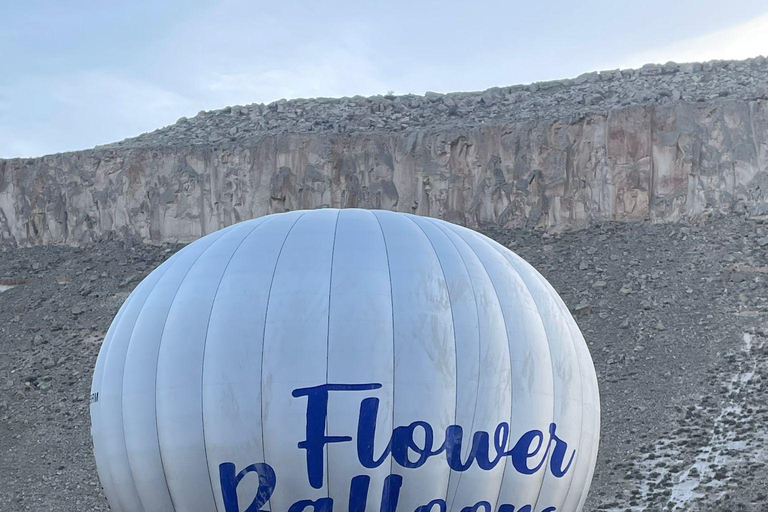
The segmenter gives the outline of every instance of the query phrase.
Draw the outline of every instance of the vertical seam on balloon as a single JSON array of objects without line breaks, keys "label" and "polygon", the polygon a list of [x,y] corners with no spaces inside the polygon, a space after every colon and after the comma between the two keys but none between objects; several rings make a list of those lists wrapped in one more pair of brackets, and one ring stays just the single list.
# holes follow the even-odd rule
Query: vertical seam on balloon
[{"label": "vertical seam on balloon", "polygon": [[[545,287],[550,292],[560,314],[564,319],[576,354],[580,377],[582,405],[584,402],[584,394],[589,392],[589,386],[585,389],[582,370],[583,369],[582,358],[579,354],[578,341],[578,336],[574,336],[571,326],[571,322],[575,326],[576,331],[580,333],[578,326],[561,297],[556,294],[556,290],[551,286],[537,270],[534,275]],[[591,482],[591,477],[586,476],[585,483],[579,492],[579,498],[577,502],[577,506],[585,499]],[[582,409],[582,419],[578,445],[581,450],[584,434],[584,427],[583,406]],[[593,447],[588,453],[590,462],[595,454],[595,450]],[[572,488],[573,477],[571,481],[571,486],[566,494],[566,500]],[[575,462],[579,461],[579,455],[583,450],[576,454]],[[584,349],[589,355],[589,350],[584,339],[585,344]],[[591,354],[589,360],[584,362],[591,363]],[[592,374],[595,370],[592,366]]]},{"label": "vertical seam on balloon", "polygon": [[[577,507],[586,500],[588,491],[590,486],[595,467],[595,463],[599,446],[600,416],[600,408],[599,389],[593,362],[586,340],[584,340],[583,350],[586,354],[585,362],[587,365],[587,370],[590,375],[588,380],[595,396],[591,397],[597,399],[594,404],[595,410],[595,415],[591,423],[594,428],[596,419],[596,424],[595,433],[598,433],[597,439],[593,439],[593,445],[589,453],[589,461],[588,472],[585,480],[585,484],[581,491]],[[583,337],[575,320],[568,310],[567,306],[551,285],[541,276],[538,275],[548,288],[554,294],[554,298],[557,303],[562,314],[565,317],[570,333],[572,324],[579,336],[572,336],[573,344],[580,345],[578,339]],[[582,391],[582,400],[584,395]]]},{"label": "vertical seam on balloon", "polygon": [[[578,462],[580,460],[579,455],[584,451],[582,448],[582,441],[584,438],[584,427],[585,423],[584,412],[584,405],[585,403],[584,396],[589,390],[585,388],[583,378],[583,367],[579,350],[576,346],[576,341],[571,333],[571,327],[567,324],[568,330],[576,351],[576,356],[579,369],[581,388],[582,412],[582,418],[578,446],[580,450],[576,455],[573,466],[574,472]],[[589,485],[589,481],[586,474],[584,484],[578,492],[578,498],[576,502],[577,506],[587,491]],[[569,496],[573,488],[574,475],[571,480],[571,483],[565,497],[564,503],[567,502]],[[560,314],[564,317],[565,315],[561,308],[557,308],[560,310]],[[591,451],[587,454],[591,461],[592,453]],[[592,419],[587,420],[591,422]]]},{"label": "vertical seam on balloon", "polygon": [[[130,343],[130,336],[135,328],[137,318],[146,299],[146,296],[144,301],[137,305],[139,309],[133,324],[130,328],[130,332],[125,345],[125,355],[123,359],[122,365],[119,369],[120,375],[120,384],[117,395],[119,402],[118,408],[121,419],[122,446],[131,480],[134,492],[139,505],[143,507],[137,488],[136,488],[134,475],[131,467],[125,438],[125,434],[122,423],[123,411],[123,386],[125,371],[125,366],[127,354]],[[120,319],[112,333],[111,338],[114,338],[116,333],[120,326],[126,319],[125,314],[131,305],[119,311]],[[110,338],[110,343],[107,349],[104,362],[106,364],[110,354],[114,348],[114,342]],[[143,281],[136,288],[134,292],[144,288]],[[138,302],[135,295],[131,294],[133,297],[130,302]],[[114,485],[118,485],[112,477],[110,479]],[[110,477],[113,476],[110,469]],[[103,374],[102,376],[102,386],[103,384]],[[115,466],[111,464],[112,469]]]},{"label": "vertical seam on balloon", "polygon": [[[539,317],[541,320],[541,312],[533,297],[532,293],[520,274],[511,262],[507,259],[505,255],[492,244],[485,240],[479,237],[476,237],[501,256],[510,266],[515,272],[518,278],[531,297]],[[553,389],[552,424],[555,420],[555,415],[556,401],[554,400],[555,394],[554,369],[554,362],[552,359],[552,352],[549,341],[549,337],[543,322],[542,320],[542,326],[547,343],[547,349],[549,353],[550,365],[553,375]],[[538,503],[541,497],[541,493],[544,488],[544,484],[546,477],[546,466],[545,468],[545,472],[542,478],[540,488],[533,506],[534,511],[538,507]],[[550,457],[548,456],[545,461]]]},{"label": "vertical seam on balloon", "polygon": [[[542,497],[542,492],[544,489],[544,480],[542,480],[542,486],[537,497],[536,502],[534,509],[538,507],[539,502]],[[563,497],[563,504],[564,504],[570,491],[571,485],[573,481],[573,473],[569,482],[569,486],[565,493]],[[554,375],[555,363],[550,356],[553,373],[553,398],[554,396],[554,390],[555,382]],[[580,391],[582,390],[581,381],[581,368],[578,362],[578,354],[577,356],[577,364],[579,367],[579,385]],[[529,292],[533,296],[527,283],[521,278],[524,285]],[[580,425],[579,440],[581,439],[581,432],[583,425],[583,417]],[[556,401],[553,405],[553,418],[552,422],[554,423],[555,419],[554,412],[556,405]],[[569,329],[568,333],[568,337],[572,345],[573,345],[572,337]],[[538,304],[536,304],[534,299],[534,304],[535,304],[540,316],[541,316],[540,310]],[[547,333],[547,343],[549,347],[549,336]],[[517,272],[517,270],[512,262],[510,262],[513,266]],[[561,313],[559,307],[557,307],[557,311]],[[583,400],[583,391],[579,394],[581,394]],[[544,477],[546,480],[546,471]],[[564,399],[564,395],[560,397]],[[550,353],[551,355],[551,348]],[[575,470],[575,463],[574,468]],[[546,333],[546,327],[545,330]],[[575,352],[575,346],[574,349]]]},{"label": "vertical seam on balloon", "polygon": [[590,464],[586,479],[586,484],[582,491],[582,495],[577,506],[581,505],[582,507],[588,496],[588,492],[593,479],[600,442],[601,418],[601,407],[599,386],[593,360],[585,339],[585,349],[589,357],[586,360],[594,393],[595,403],[594,402],[595,414],[592,424],[593,428],[594,444],[590,453]]},{"label": "vertical seam on balloon", "polygon": [[[467,240],[459,228],[453,226],[455,225],[450,225],[452,231],[466,243],[470,251],[474,253],[489,279],[491,283],[499,305],[502,316],[502,320],[504,323],[504,329],[507,340],[508,351],[510,366],[510,411],[509,409],[510,425],[512,420],[512,410],[514,402],[514,388],[512,385],[513,380],[512,371],[512,353],[509,347],[512,341],[509,336],[506,314],[494,280],[491,276],[482,258]],[[496,500],[497,508],[499,502],[502,490],[504,486],[504,480],[508,463],[508,457],[504,457],[504,466],[502,472],[502,476]],[[473,235],[475,233],[467,229],[467,232]],[[481,241],[478,237],[472,237]]]},{"label": "vertical seam on balloon", "polygon": [[[580,384],[582,408],[582,416],[580,425],[578,446],[579,450],[576,454],[573,463],[573,469],[575,472],[578,461],[582,458],[581,456],[584,451],[582,445],[582,441],[584,438],[584,427],[585,423],[584,412],[584,399],[585,393],[588,393],[588,389],[585,389],[583,377],[583,366],[576,340],[572,332],[564,311],[560,304],[556,304],[559,313],[565,322],[568,330],[568,336],[571,340],[574,350],[579,371],[579,380]],[[576,476],[575,473],[571,478],[570,484],[564,499],[563,504],[567,502],[569,496],[573,490],[573,483]],[[578,498],[576,502],[578,504],[587,487],[582,485],[581,489],[578,493]],[[543,277],[539,276],[535,276],[540,282],[544,281]],[[591,458],[591,450],[587,455]]]},{"label": "vertical seam on balloon", "polygon": [[[124,422],[124,402],[123,398],[124,394],[125,372],[126,363],[132,337],[138,323],[138,319],[155,285],[167,271],[169,267],[165,267],[162,271],[142,302],[140,306],[129,335],[126,347],[126,354],[123,363],[120,390],[120,411],[121,417]],[[122,426],[123,444],[126,454],[126,459],[128,463],[128,468],[131,474],[132,482],[136,491],[136,495],[141,506],[144,507],[139,491],[135,484],[135,477],[130,462],[130,456],[128,452],[125,433],[125,426],[123,421]],[[141,284],[136,289],[138,289]]]},{"label": "vertical seam on balloon", "polygon": [[[337,215],[335,224],[331,255],[328,298],[328,314],[327,325],[326,348],[326,386],[329,382],[329,375],[330,353],[329,355],[330,339],[331,301],[333,280],[333,269],[335,252],[336,238],[341,211],[339,208]],[[327,480],[327,495],[330,499],[330,484],[331,482],[329,470],[329,465],[330,451],[328,445],[325,446],[325,477]],[[328,419],[326,414],[325,431],[325,435],[328,436]]]},{"label": "vertical seam on balloon", "polygon": [[[103,381],[103,364],[105,364],[109,353],[114,335],[114,331],[121,320],[129,303],[134,301],[130,294],[126,299],[121,306],[115,316],[112,323],[108,329],[104,339],[102,342],[99,355],[103,352],[102,361],[102,367],[99,372]],[[98,355],[97,357],[97,363],[98,361]],[[94,379],[95,381],[95,374]]]},{"label": "vertical seam on balloon", "polygon": [[[128,297],[120,308],[108,331],[99,353],[99,357],[97,359],[97,366],[100,359],[102,362],[99,372],[99,389],[100,391],[103,384],[103,375],[108,356],[112,348],[112,339],[117,328],[122,321],[129,304],[135,300],[135,296],[134,293],[140,289],[145,282],[145,280],[143,280]],[[121,371],[121,384],[119,392],[120,404],[120,413],[123,414],[123,393],[125,369],[125,365],[126,361],[124,359]],[[125,435],[124,424],[123,426],[123,444],[126,454],[126,459],[128,462],[128,468],[135,487],[135,480],[132,469],[130,466],[130,459],[125,441]],[[175,256],[175,254],[160,265],[155,271],[164,270],[158,275],[162,276],[167,271],[170,266],[169,263]],[[112,489],[117,486],[113,478],[109,478],[110,494]],[[139,493],[137,488],[135,488],[137,497],[141,506],[143,507]],[[126,349],[126,358],[130,344],[130,337],[129,337]],[[98,415],[101,418],[101,406],[99,406]],[[131,333],[131,337],[135,328],[135,321]],[[94,373],[93,382],[95,382],[97,375]],[[101,484],[105,484],[103,480]],[[143,302],[141,307],[143,308]],[[141,310],[139,310],[140,315]]]},{"label": "vertical seam on balloon", "polygon": [[[106,348],[106,352],[104,353],[102,365],[100,373],[100,379],[99,391],[101,391],[104,379],[104,368],[107,362],[110,350],[112,349],[112,338],[114,338],[114,334],[125,313],[128,304],[134,300],[136,300],[129,296],[119,310],[114,320],[113,319],[114,329],[111,324],[104,341],[102,344],[102,348]],[[113,490],[118,485],[112,477],[111,470],[106,472],[109,477],[110,494]],[[99,423],[104,423],[101,419],[102,413],[102,408],[100,403],[98,411],[99,415]],[[121,410],[122,408],[122,395],[121,398]],[[108,343],[106,347],[104,347],[104,343]],[[104,488],[104,483],[102,480],[102,485]],[[123,373],[124,371],[124,364],[123,366]]]},{"label": "vertical seam on balloon", "polygon": [[[103,350],[102,365],[99,369],[100,385],[99,392],[101,389],[101,385],[103,381],[103,369],[108,358],[109,352],[112,347],[112,339],[114,336],[114,332],[122,319],[122,317],[127,309],[128,304],[133,301],[133,299],[130,294],[119,309],[112,323],[108,329],[100,349],[99,356]],[[94,377],[92,381],[92,387],[96,376],[96,369],[94,372]],[[98,362],[98,355],[97,357],[97,364]]]},{"label": "vertical seam on balloon", "polygon": [[[478,342],[478,376],[473,414],[472,420],[470,424],[469,435],[473,435],[477,413],[477,408],[480,392],[480,377],[482,362],[482,333],[480,327],[480,305],[478,301],[474,283],[469,272],[469,268],[465,259],[455,242],[449,235],[452,231],[448,230],[439,222],[431,217],[426,219],[435,225],[444,234],[456,251],[465,268],[474,299],[477,318]],[[458,472],[457,487],[448,510],[452,510],[463,474],[462,472]],[[497,504],[492,504],[492,510],[496,509]],[[449,477],[449,485],[450,483],[450,475]]]},{"label": "vertical seam on balloon", "polygon": [[[491,243],[486,241],[486,243],[504,257],[509,263],[518,275],[524,286],[530,295],[534,297],[534,295],[531,291],[530,288],[521,275],[514,263],[499,249],[500,245],[493,245],[497,242]],[[536,509],[541,498],[541,493],[544,488],[544,480],[542,480],[542,486],[540,489],[534,508]],[[550,351],[550,359],[553,372],[553,397],[554,395],[554,374],[555,364],[551,356],[551,348]],[[579,367],[579,385],[580,391],[582,390],[581,379],[581,366],[578,360],[578,353],[577,356],[577,364]],[[575,353],[576,349],[569,328],[568,333],[568,337]],[[534,299],[534,305],[539,313],[539,317],[542,318],[541,311],[538,305]],[[570,490],[570,482],[563,499],[563,503],[564,503]],[[546,331],[546,326],[545,328],[545,334],[547,338],[547,346],[550,347],[549,335]],[[580,424],[579,441],[581,438],[581,432],[583,425],[583,418]],[[556,304],[556,311],[562,315],[562,312],[560,306]],[[556,405],[556,401],[553,405],[553,424],[554,422],[554,412]],[[543,280],[544,277],[540,278],[534,274],[535,278]],[[580,394],[583,400],[583,390]],[[570,481],[571,483],[573,480],[573,474]],[[544,477],[546,479],[546,471]]]},{"label": "vertical seam on balloon", "polygon": [[595,410],[594,412],[595,416],[593,420],[593,428],[594,444],[590,456],[590,463],[586,480],[586,484],[579,502],[582,508],[588,496],[588,493],[591,486],[595,471],[600,442],[601,420],[601,407],[599,386],[593,360],[589,352],[590,356],[588,361],[591,375],[592,385],[594,389],[594,398],[596,398],[594,406]]},{"label": "vertical seam on balloon", "polygon": [[[456,424],[456,419],[458,411],[458,350],[457,345],[455,320],[447,277],[437,250],[429,236],[420,224],[409,215],[405,214],[408,219],[415,224],[425,237],[432,248],[442,273],[451,314],[454,343],[454,356],[455,384],[456,388],[454,396],[454,419],[453,423]],[[445,497],[447,502],[448,496],[448,489],[450,486],[451,476],[453,471],[449,470]]]},{"label": "vertical seam on balloon", "polygon": [[[118,311],[112,323],[106,333],[99,352],[94,370],[91,387],[91,393],[101,391],[101,387],[103,382],[104,366],[105,365],[114,331],[113,325],[121,319],[127,304],[131,299],[129,296]],[[98,416],[100,423],[101,411],[100,403],[95,402],[98,406],[97,416],[93,414],[94,403],[91,404],[91,414],[92,422],[91,431],[93,435],[93,418]],[[95,385],[98,377],[98,390]]]},{"label": "vertical seam on balloon", "polygon": [[179,290],[184,280],[192,268],[203,254],[221,238],[227,232],[219,232],[221,234],[198,254],[184,273],[169,303],[168,309],[166,313],[159,339],[158,348],[158,358],[155,364],[155,401],[154,405],[155,411],[154,415],[159,457],[166,487],[171,504],[175,508],[173,501],[173,497],[168,484],[168,479],[163,458],[162,448],[160,442],[157,408],[157,378],[159,367],[159,360],[162,341],[167,323],[168,316],[171,308],[175,300]]},{"label": "vertical seam on balloon", "polygon": [[[381,232],[384,245],[387,262],[390,286],[390,294],[392,325],[392,347],[393,345],[392,355],[392,430],[395,426],[395,366],[396,359],[395,354],[395,321],[394,296],[392,282],[392,276],[388,246],[383,227],[375,209],[371,211],[371,212],[379,225]],[[392,475],[393,465],[394,459],[390,456],[390,467],[389,474]],[[375,443],[375,438],[373,442]]]},{"label": "vertical seam on balloon", "polygon": [[219,511],[213,484],[207,450],[207,444],[205,440],[204,390],[204,370],[205,356],[211,319],[213,310],[219,290],[225,275],[235,255],[242,245],[258,228],[266,223],[267,218],[263,216],[260,220],[253,221],[257,224],[245,235],[232,252],[223,270],[215,291],[208,315],[203,343],[203,352],[201,360],[201,370],[200,374],[201,378],[200,384],[201,410],[201,419],[203,443],[203,447],[209,481],[211,488],[211,495],[213,499],[216,510]]},{"label": "vertical seam on balloon", "polygon": [[[275,260],[275,264],[270,282],[265,309],[263,331],[262,335],[261,368],[261,378],[259,383],[260,389],[259,395],[261,403],[260,406],[260,413],[262,420],[261,436],[262,440],[262,450],[264,454],[264,463],[267,464],[266,447],[264,440],[263,415],[263,405],[264,401],[263,392],[263,384],[264,376],[263,371],[264,353],[266,345],[266,330],[269,307],[271,296],[272,288],[279,263],[284,247],[290,234],[300,219],[304,216],[306,212],[302,212],[296,219],[286,233],[277,256]],[[271,501],[271,497],[268,501],[270,508],[272,511]]]},{"label": "vertical seam on balloon", "polygon": [[[571,329],[570,322],[576,323],[564,303],[558,302],[554,288],[548,284],[542,275],[536,270],[533,276],[540,281],[550,293],[553,294],[552,299],[556,304],[558,312],[563,319],[568,330],[568,335],[576,355],[576,362],[579,368],[579,387],[581,391],[582,411],[581,426],[579,430],[579,451],[576,455],[573,462],[573,469],[576,470],[576,465],[579,460],[579,456],[585,451],[582,448],[582,441],[584,438],[584,393],[588,392],[584,385],[582,359],[579,353],[578,342]],[[577,491],[579,497],[576,503],[578,504],[586,493],[589,486],[589,481],[585,480],[586,485],[582,485],[581,491]],[[573,488],[574,475],[566,492],[563,502],[565,504]],[[592,457],[591,449],[589,453],[590,461]],[[575,328],[578,329],[578,323]]]}]

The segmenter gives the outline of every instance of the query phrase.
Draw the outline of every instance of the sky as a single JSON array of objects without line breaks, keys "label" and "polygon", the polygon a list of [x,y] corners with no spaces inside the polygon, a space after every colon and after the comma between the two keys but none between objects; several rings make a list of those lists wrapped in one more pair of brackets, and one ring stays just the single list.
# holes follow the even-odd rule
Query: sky
[{"label": "sky", "polygon": [[483,90],[492,87],[578,76],[583,72],[640,66],[644,64],[745,58],[768,54],[768,4],[763,0],[642,0],[454,1],[431,2],[414,0],[218,1],[77,1],[0,0],[0,158],[37,156],[86,148],[117,141],[173,123],[179,118],[230,105],[269,102],[283,98],[397,94]]}]

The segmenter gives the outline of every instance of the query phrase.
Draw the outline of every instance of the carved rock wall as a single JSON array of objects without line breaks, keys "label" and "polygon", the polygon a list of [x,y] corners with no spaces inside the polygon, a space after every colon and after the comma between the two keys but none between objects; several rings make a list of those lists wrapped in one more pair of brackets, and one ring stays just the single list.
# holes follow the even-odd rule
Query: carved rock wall
[{"label": "carved rock wall", "polygon": [[578,228],[600,220],[674,220],[710,209],[763,209],[768,201],[768,101],[729,99],[627,107],[569,122],[534,119],[475,128],[422,128],[397,132],[315,133],[282,133],[233,143],[164,147],[106,148],[27,159],[0,160],[0,241],[17,244],[78,243],[111,237],[132,238],[147,241],[188,241],[238,221],[285,210],[322,207],[357,207],[390,209],[437,217],[472,227],[493,225],[554,229]]}]

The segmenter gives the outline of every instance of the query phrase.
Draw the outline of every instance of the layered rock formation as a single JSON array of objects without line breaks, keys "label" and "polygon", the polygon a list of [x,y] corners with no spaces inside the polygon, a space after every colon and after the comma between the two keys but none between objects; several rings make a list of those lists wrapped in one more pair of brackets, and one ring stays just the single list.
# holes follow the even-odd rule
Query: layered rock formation
[{"label": "layered rock formation", "polygon": [[761,57],[748,61],[656,66],[583,75],[577,79],[462,94],[283,101],[203,113],[147,135],[92,150],[27,159],[0,160],[0,240],[23,245],[45,243],[78,243],[116,236],[152,241],[188,241],[238,221],[274,212],[323,206],[383,208],[434,216],[473,227],[492,225],[560,229],[584,226],[598,220],[674,220],[711,209],[745,209],[759,213],[768,209],[768,61]]}]

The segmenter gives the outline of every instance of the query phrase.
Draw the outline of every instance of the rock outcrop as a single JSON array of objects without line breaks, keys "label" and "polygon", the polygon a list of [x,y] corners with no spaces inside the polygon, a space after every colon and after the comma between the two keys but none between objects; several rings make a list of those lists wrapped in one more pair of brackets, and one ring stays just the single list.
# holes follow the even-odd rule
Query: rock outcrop
[{"label": "rock outcrop", "polygon": [[768,213],[768,61],[758,58],[747,61],[655,66],[589,74],[571,80],[493,89],[481,93],[283,101],[207,112],[143,136],[91,150],[26,159],[0,160],[0,241],[24,245],[47,243],[75,244],[112,237],[159,241],[188,241],[238,221],[278,211],[329,206],[383,208],[434,216],[473,227],[490,225],[560,229],[580,227],[599,220],[675,220],[711,209],[738,209]]}]

